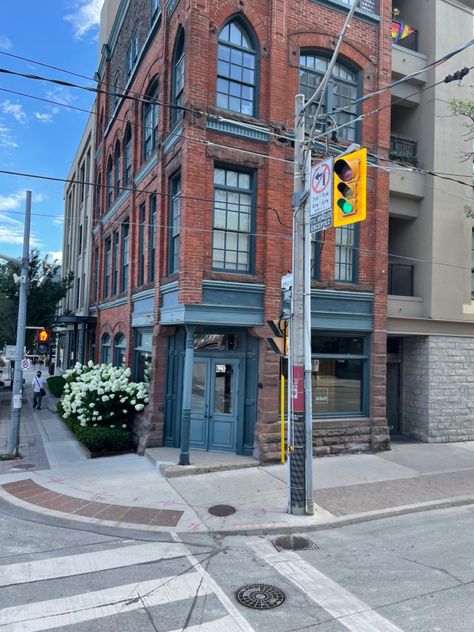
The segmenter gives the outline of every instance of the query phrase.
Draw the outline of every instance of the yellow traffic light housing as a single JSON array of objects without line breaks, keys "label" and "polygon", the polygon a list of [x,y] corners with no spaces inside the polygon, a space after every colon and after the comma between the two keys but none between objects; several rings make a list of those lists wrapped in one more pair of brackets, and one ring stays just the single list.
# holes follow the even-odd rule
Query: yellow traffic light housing
[{"label": "yellow traffic light housing", "polygon": [[338,158],[334,162],[333,201],[333,223],[335,227],[351,224],[362,221],[366,219],[367,163],[367,149],[363,148],[356,151]]}]

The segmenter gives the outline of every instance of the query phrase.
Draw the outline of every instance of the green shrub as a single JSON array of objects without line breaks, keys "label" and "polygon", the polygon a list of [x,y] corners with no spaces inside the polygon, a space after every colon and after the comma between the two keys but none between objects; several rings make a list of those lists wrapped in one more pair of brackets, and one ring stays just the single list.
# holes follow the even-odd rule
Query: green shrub
[{"label": "green shrub", "polygon": [[50,392],[56,397],[62,397],[64,389],[65,381],[62,376],[52,376],[47,379],[47,385]]},{"label": "green shrub", "polygon": [[133,446],[130,432],[119,428],[112,429],[105,427],[84,427],[77,424],[73,431],[80,442],[90,450],[93,454],[97,454],[111,452],[125,452],[131,450]]}]

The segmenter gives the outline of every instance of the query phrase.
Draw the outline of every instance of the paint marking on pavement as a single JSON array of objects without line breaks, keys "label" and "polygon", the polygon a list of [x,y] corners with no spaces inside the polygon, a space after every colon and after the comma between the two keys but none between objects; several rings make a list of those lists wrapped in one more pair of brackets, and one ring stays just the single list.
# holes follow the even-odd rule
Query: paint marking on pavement
[{"label": "paint marking on pavement", "polygon": [[[231,615],[212,621],[184,628],[185,632],[240,632],[241,628]],[[173,631],[174,632],[183,632],[183,627]]]},{"label": "paint marking on pavement", "polygon": [[3,609],[0,618],[0,632],[36,632],[125,613],[145,607],[152,607],[210,594],[211,590],[199,573],[190,572],[183,575],[163,578],[113,587],[107,589],[56,599],[20,605]]},{"label": "paint marking on pavement", "polygon": [[13,564],[6,566],[0,566],[0,587],[33,582],[97,572],[121,567],[134,566],[138,564],[177,557],[184,557],[187,553],[182,545],[174,543],[156,542],[146,544],[117,548],[113,548],[100,551]]},{"label": "paint marking on pavement", "polygon": [[258,557],[271,566],[283,576],[294,584],[308,597],[334,617],[338,622],[353,632],[403,632],[400,628],[374,611],[365,603],[337,583],[326,576],[304,560],[296,553],[289,551],[278,553],[268,540],[254,538],[248,543]]},{"label": "paint marking on pavement", "polygon": [[[229,598],[223,590],[204,568],[194,555],[183,545],[187,552],[186,557],[193,567],[193,568],[203,579],[203,583],[210,587],[212,591],[216,596],[232,618],[237,626],[235,629],[241,632],[255,632],[254,629],[241,613],[235,605]],[[172,533],[171,537],[175,542],[183,544],[176,533]],[[227,628],[221,628],[224,630],[227,632]]]}]

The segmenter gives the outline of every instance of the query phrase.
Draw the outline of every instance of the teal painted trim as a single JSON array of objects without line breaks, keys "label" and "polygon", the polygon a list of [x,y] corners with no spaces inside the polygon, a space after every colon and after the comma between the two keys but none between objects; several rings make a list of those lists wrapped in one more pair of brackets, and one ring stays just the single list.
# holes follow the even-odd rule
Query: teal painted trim
[{"label": "teal painted trim", "polygon": [[130,194],[130,190],[127,190],[122,192],[118,199],[116,201],[110,208],[102,217],[100,221],[103,224],[107,223],[113,216],[120,207],[127,199]]},{"label": "teal painted trim", "polygon": [[263,142],[268,143],[269,139],[269,134],[258,129],[252,129],[229,122],[216,120],[215,118],[207,118],[207,128],[216,131]]},{"label": "teal painted trim", "polygon": [[183,133],[183,126],[181,120],[178,125],[177,125],[169,132],[167,136],[164,140],[162,144],[163,152],[166,155],[171,150],[174,145],[181,137]]},{"label": "teal painted trim", "polygon": [[312,329],[332,331],[352,331],[365,332],[369,333],[373,331],[373,320],[372,315],[358,314],[338,314],[330,313],[323,315],[315,315],[312,312],[311,325]]},{"label": "teal painted trim", "polygon": [[[324,5],[328,7],[333,10],[343,13],[347,14],[350,10],[350,6],[340,0],[310,0],[312,3]],[[355,13],[354,17],[364,21],[379,25],[380,21],[380,16],[376,13],[369,12],[361,9],[357,9]],[[375,0],[376,4],[382,0]]]},{"label": "teal painted trim", "polygon": [[128,300],[128,297],[125,297],[104,303],[98,305],[98,309],[99,311],[103,311],[107,309],[127,304]]},{"label": "teal painted trim", "polygon": [[203,280],[203,289],[210,288],[208,289],[227,290],[236,290],[240,292],[264,293],[265,289],[265,285],[261,284],[255,284],[240,282],[225,281],[215,280]]},{"label": "teal painted trim", "polygon": [[89,309],[90,313],[94,313],[94,315],[97,311],[97,306],[90,306]]},{"label": "teal painted trim", "polygon": [[131,323],[132,327],[141,328],[145,327],[148,328],[152,327],[154,323],[153,313],[147,312],[146,313],[132,314],[132,318]]},{"label": "teal painted trim", "polygon": [[373,303],[374,299],[374,294],[370,292],[355,292],[344,290],[332,290],[316,289],[312,289],[311,294],[313,298],[318,298],[325,299],[329,298],[342,299],[348,301],[361,301],[371,303]]},{"label": "teal painted trim", "polygon": [[133,295],[132,296],[132,301],[133,303],[141,301],[150,298],[154,298],[155,294],[155,290],[156,289],[153,288],[146,290],[140,292]]},{"label": "teal painted trim", "polygon": [[100,229],[100,225],[98,222],[92,229],[92,233],[93,235],[97,235]]},{"label": "teal painted trim", "polygon": [[95,156],[95,160],[98,162],[100,159],[102,155],[102,148],[103,146],[102,139],[96,151]]},{"label": "teal painted trim", "polygon": [[134,181],[134,185],[139,185],[143,179],[144,179],[157,163],[158,158],[156,150],[152,155],[150,159],[141,167],[135,176]]},{"label": "teal painted trim", "polygon": [[160,311],[160,315],[159,324],[164,325],[191,324],[210,325],[243,326],[247,327],[252,326],[262,326],[264,323],[264,312],[263,308],[253,308],[217,305],[210,305],[194,304],[184,305],[180,304],[175,306],[167,307],[163,307]]},{"label": "teal painted trim", "polygon": [[179,286],[178,281],[175,281],[162,286],[161,285],[160,292],[163,294],[165,294],[173,292],[178,291]]},{"label": "teal painted trim", "polygon": [[317,290],[312,290],[311,308],[312,312],[311,319],[312,328],[331,331],[348,331],[369,332],[373,331],[373,305],[374,297],[373,293],[330,290]]},{"label": "teal painted trim", "polygon": [[179,2],[179,0],[167,0],[166,5],[166,9],[167,19],[169,20],[171,17],[177,6]]}]

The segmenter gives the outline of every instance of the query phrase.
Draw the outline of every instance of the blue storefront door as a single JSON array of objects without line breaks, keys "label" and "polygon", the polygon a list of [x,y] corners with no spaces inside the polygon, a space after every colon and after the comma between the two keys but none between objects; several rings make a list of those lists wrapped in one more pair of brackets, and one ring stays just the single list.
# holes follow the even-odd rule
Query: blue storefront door
[{"label": "blue storefront door", "polygon": [[191,422],[191,446],[198,449],[216,451],[235,452],[239,409],[238,389],[240,360],[235,358],[195,357],[193,365]]}]

